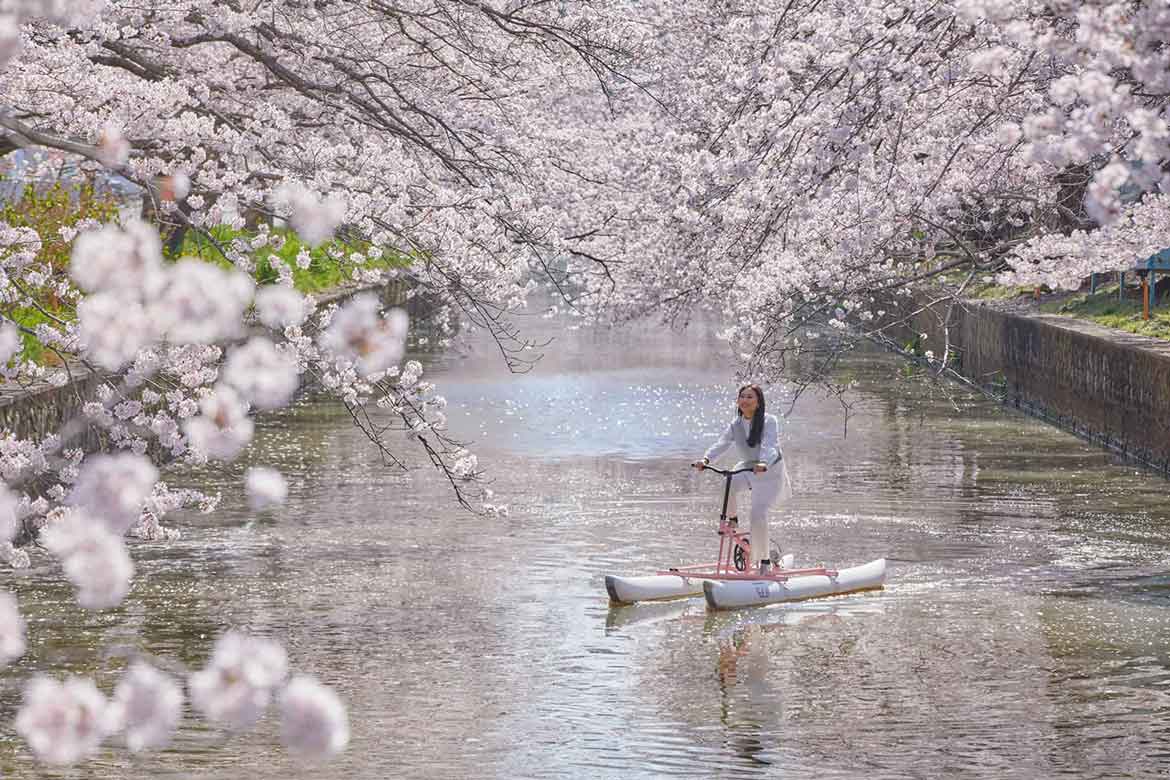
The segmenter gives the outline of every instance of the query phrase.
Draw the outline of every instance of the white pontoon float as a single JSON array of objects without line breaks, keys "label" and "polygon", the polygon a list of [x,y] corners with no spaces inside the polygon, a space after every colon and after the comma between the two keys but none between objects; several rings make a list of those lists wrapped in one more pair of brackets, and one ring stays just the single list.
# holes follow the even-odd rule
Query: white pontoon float
[{"label": "white pontoon float", "polygon": [[726,513],[732,476],[751,468],[724,470],[703,466],[708,470],[724,475],[726,483],[719,529],[720,542],[719,557],[715,563],[675,567],[646,576],[622,577],[611,575],[605,577],[606,590],[612,602],[622,604],[692,597],[703,594],[711,609],[728,609],[803,600],[880,589],[884,586],[886,564],[883,558],[859,566],[838,570],[821,567],[793,569],[793,555],[785,555],[778,566],[765,573],[751,572],[750,534],[739,532],[737,523],[727,521]]}]

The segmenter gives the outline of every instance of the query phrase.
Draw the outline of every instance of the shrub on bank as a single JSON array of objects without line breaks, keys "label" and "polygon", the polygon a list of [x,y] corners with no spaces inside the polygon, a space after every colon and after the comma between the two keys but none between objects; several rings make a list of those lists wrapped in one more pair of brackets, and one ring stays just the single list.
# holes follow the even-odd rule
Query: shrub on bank
[{"label": "shrub on bank", "polygon": [[[16,230],[28,228],[41,236],[35,247],[19,244],[7,250],[5,260],[17,253],[36,250],[29,263],[30,271],[16,275],[8,268],[9,278],[36,301],[34,306],[15,300],[0,302],[0,315],[30,330],[55,319],[73,321],[76,301],[66,292],[70,288],[68,274],[73,237],[79,228],[91,223],[102,223],[117,219],[118,204],[107,195],[97,192],[90,182],[79,185],[58,183],[48,187],[26,186],[19,198],[6,203],[0,213],[0,222]],[[41,363],[57,363],[59,358],[30,333],[22,333],[23,347],[19,357]]]}]

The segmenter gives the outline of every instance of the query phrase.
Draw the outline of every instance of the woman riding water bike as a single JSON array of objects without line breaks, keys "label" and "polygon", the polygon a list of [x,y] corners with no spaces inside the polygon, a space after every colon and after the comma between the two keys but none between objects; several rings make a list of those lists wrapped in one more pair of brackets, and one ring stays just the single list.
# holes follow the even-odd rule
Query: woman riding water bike
[{"label": "woman riding water bike", "polygon": [[706,452],[701,461],[691,464],[699,471],[734,445],[737,458],[743,466],[754,465],[751,471],[733,475],[728,506],[729,520],[738,522],[736,494],[746,489],[750,491],[751,519],[751,564],[762,574],[770,572],[773,564],[768,552],[770,548],[767,513],[778,500],[787,500],[791,495],[791,488],[779,443],[779,421],[774,415],[766,414],[764,394],[756,384],[742,386],[738,392],[736,416],[721,436]]}]

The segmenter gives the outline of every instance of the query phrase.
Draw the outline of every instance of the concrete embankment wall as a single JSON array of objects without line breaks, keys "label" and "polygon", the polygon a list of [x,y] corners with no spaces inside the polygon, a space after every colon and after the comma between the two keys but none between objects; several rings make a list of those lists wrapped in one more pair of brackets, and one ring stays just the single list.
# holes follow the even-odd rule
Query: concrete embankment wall
[{"label": "concrete embankment wall", "polygon": [[[38,442],[51,433],[59,432],[68,421],[80,421],[83,403],[96,399],[96,392],[102,381],[102,377],[94,374],[81,365],[72,365],[70,369],[73,379],[60,387],[43,382],[22,385],[14,383],[0,384],[0,436],[12,435],[19,439],[30,439]],[[406,283],[399,281],[388,285],[343,287],[328,293],[315,296],[319,306],[342,301],[361,292],[376,292],[387,306],[405,306],[414,318],[418,313],[416,304],[421,299],[409,297]],[[100,430],[93,426],[83,425],[70,433],[67,446],[80,447],[88,451],[96,451],[102,444]]]},{"label": "concrete embankment wall", "polygon": [[[953,349],[957,350],[956,370],[971,381],[1001,397],[1004,403],[1034,414],[1139,463],[1170,475],[1170,343],[1056,315],[1015,314],[972,302],[955,306],[949,331]],[[945,336],[937,311],[920,311],[908,324],[914,333],[928,333],[925,347],[941,357]]]}]

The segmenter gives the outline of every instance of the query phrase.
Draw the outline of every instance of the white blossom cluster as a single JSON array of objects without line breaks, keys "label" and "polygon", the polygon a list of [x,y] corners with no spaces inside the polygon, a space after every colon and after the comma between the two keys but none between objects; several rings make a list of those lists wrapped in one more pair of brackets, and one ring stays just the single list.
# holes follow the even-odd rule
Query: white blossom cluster
[{"label": "white blossom cluster", "polygon": [[151,495],[158,478],[158,471],[145,456],[128,453],[94,455],[86,460],[68,498],[69,503],[80,507],[92,518],[100,523],[114,536],[121,536],[140,517],[147,499]]},{"label": "white blossom cluster", "polygon": [[289,184],[274,190],[273,197],[274,202],[289,215],[289,223],[310,246],[317,246],[331,237],[346,215],[346,204],[337,197],[321,197],[310,189],[296,184]]},{"label": "white blossom cluster", "polygon": [[42,239],[35,229],[28,227],[13,227],[4,223],[0,223],[0,266],[10,273],[28,266],[35,261],[43,245]]},{"label": "white blossom cluster", "polygon": [[298,386],[298,362],[295,352],[291,350],[281,350],[268,339],[256,337],[230,351],[223,368],[223,380],[237,391],[241,397],[258,409],[269,410],[282,407],[290,401]]},{"label": "white blossom cluster", "polygon": [[134,571],[134,567],[122,537],[111,532],[104,522],[88,515],[81,509],[58,510],[60,516],[44,528],[41,538],[45,548],[60,560],[65,576],[76,587],[78,604],[88,609],[102,609],[119,606],[129,591]]},{"label": "white blossom cluster", "polygon": [[0,592],[0,665],[6,665],[19,658],[24,654],[26,647],[26,624],[19,611],[17,600],[13,594],[6,592]]},{"label": "white blossom cluster", "polygon": [[288,493],[288,486],[283,476],[277,470],[265,467],[250,467],[247,472],[245,478],[246,487],[249,503],[253,510],[260,511],[270,507],[284,503]]},{"label": "white blossom cluster", "polygon": [[289,287],[278,285],[267,285],[259,289],[254,299],[258,317],[263,324],[275,330],[282,330],[286,327],[297,327],[303,324],[308,314],[308,307],[304,296]]},{"label": "white blossom cluster", "polygon": [[23,705],[16,717],[16,729],[39,759],[51,764],[67,765],[76,763],[92,754],[109,734],[108,702],[92,680],[73,676],[61,681],[39,674],[26,686]]},{"label": "white blossom cluster", "polygon": [[127,746],[132,752],[167,747],[182,717],[183,694],[180,685],[169,676],[143,662],[135,662],[127,670],[117,685],[109,704],[108,721],[111,733],[123,732]]},{"label": "white blossom cluster", "polygon": [[[16,717],[16,730],[40,760],[55,765],[72,765],[91,757],[107,739],[120,734],[130,752],[166,748],[182,721],[184,697],[179,681],[141,660],[130,663],[108,699],[91,679],[73,676],[60,681],[45,675],[36,675],[25,688],[24,701]],[[230,631],[217,640],[207,667],[191,674],[187,682],[193,708],[217,725],[236,731],[249,728],[266,712],[275,696],[280,700],[282,740],[290,751],[309,758],[329,757],[348,744],[349,730],[345,709],[334,691],[311,678],[299,675],[287,682],[287,659],[283,649],[275,642]],[[19,655],[23,650],[23,636],[18,642],[0,632],[0,649]],[[0,594],[0,621],[9,619],[7,594]],[[0,631],[9,627],[0,622]]]},{"label": "white blossom cluster", "polygon": [[224,460],[234,460],[251,441],[254,430],[254,423],[248,415],[248,404],[230,385],[220,384],[210,393],[204,396],[199,405],[200,414],[184,421],[183,428],[193,449],[204,456]]},{"label": "white blossom cluster", "polygon": [[21,345],[20,334],[15,325],[8,323],[4,323],[0,328],[0,364],[6,364],[19,352]]},{"label": "white blossom cluster", "polygon": [[209,719],[235,730],[249,728],[262,716],[270,704],[274,691],[283,681],[287,673],[287,657],[282,647],[268,640],[249,636],[236,632],[228,632],[216,642],[211,659],[205,668],[191,675],[189,683],[193,706]]},{"label": "white blossom cluster", "polygon": [[322,349],[337,360],[352,364],[363,379],[386,372],[400,360],[404,353],[404,346],[408,325],[408,316],[400,309],[392,309],[386,317],[381,314],[381,304],[374,295],[363,294],[354,297],[335,313],[320,339]]},{"label": "white blossom cluster", "polygon": [[308,757],[317,758],[335,755],[347,746],[349,739],[348,716],[344,705],[334,691],[309,677],[301,675],[293,678],[280,694],[282,741],[292,752]]},{"label": "white blossom cluster", "polygon": [[164,339],[176,344],[208,344],[234,336],[238,332],[243,311],[251,301],[252,283],[246,276],[191,259],[183,260],[172,266],[164,266],[158,232],[143,223],[132,222],[123,227],[105,226],[101,230],[82,233],[74,242],[71,273],[78,285],[89,294],[78,305],[79,336],[85,355],[104,368],[115,371],[135,360],[141,351]]},{"label": "white blossom cluster", "polygon": [[189,684],[193,706],[210,720],[232,730],[249,729],[268,709],[278,691],[282,716],[282,737],[289,750],[316,758],[331,755],[345,747],[349,739],[348,721],[344,706],[333,691],[310,678],[298,675],[285,685],[288,670],[287,657],[283,648],[269,640],[229,631],[217,641],[207,667],[190,675]]},{"label": "white blossom cluster", "polygon": [[1059,288],[1076,289],[1087,275],[1094,272],[1129,271],[1140,265],[1153,255],[1167,248],[1167,228],[1170,224],[1170,194],[1149,195],[1140,203],[1124,211],[1116,221],[1093,231],[1077,230],[1068,234],[1048,234],[1031,240],[1015,250],[1011,270],[999,276],[1002,284],[1037,286],[1044,284]]}]

